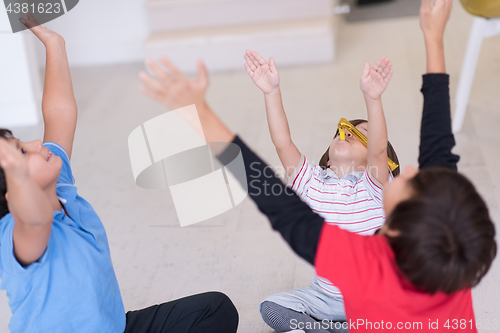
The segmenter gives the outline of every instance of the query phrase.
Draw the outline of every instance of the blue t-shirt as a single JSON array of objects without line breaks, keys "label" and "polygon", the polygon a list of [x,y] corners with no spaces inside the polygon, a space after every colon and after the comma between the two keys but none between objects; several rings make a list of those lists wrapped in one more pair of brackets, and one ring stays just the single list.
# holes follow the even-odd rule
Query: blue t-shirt
[{"label": "blue t-shirt", "polygon": [[14,220],[10,212],[0,220],[0,289],[6,290],[12,315],[9,326],[10,332],[86,332],[123,332],[125,328],[125,313],[116,277],[112,265],[107,237],[102,223],[90,204],[78,195],[67,154],[61,146],[49,142],[44,144],[53,154],[59,156],[64,162],[58,179],[56,193],[70,217],[66,216],[63,210],[54,212],[53,223],[50,238],[45,252],[39,260],[26,267],[21,266],[15,258],[13,250],[13,234]]}]

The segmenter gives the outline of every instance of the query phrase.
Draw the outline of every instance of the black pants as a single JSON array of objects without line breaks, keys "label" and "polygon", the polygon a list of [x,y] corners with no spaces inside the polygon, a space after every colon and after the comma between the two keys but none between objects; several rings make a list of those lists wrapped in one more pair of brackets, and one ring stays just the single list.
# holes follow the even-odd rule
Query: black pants
[{"label": "black pants", "polygon": [[231,300],[225,294],[218,292],[209,292],[187,297],[161,304],[152,306],[141,310],[127,312],[126,317],[126,328],[124,333],[209,333],[213,332],[222,333],[235,333],[237,329],[239,317],[237,311]]}]

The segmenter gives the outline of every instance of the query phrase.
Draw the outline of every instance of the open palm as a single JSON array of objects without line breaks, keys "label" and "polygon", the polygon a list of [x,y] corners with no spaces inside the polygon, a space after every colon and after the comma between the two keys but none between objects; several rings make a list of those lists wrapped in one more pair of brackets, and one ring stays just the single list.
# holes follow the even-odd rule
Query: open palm
[{"label": "open palm", "polygon": [[139,76],[143,83],[141,90],[147,96],[157,101],[174,110],[183,107],[193,104],[199,105],[205,101],[205,94],[209,84],[208,70],[200,59],[197,64],[198,70],[198,75],[193,81],[186,77],[166,56],[161,56],[159,60],[163,67],[161,67],[157,62],[152,59],[147,59],[146,64],[151,70],[154,75],[151,75],[145,71],[140,71]]},{"label": "open palm", "polygon": [[0,167],[9,175],[22,176],[26,176],[28,173],[28,167],[26,161],[23,157],[21,151],[15,148],[14,144],[10,143],[6,139],[0,138]]},{"label": "open palm", "polygon": [[279,74],[275,65],[274,58],[270,58],[269,64],[265,61],[263,57],[259,55],[256,51],[251,51],[247,50],[245,56],[246,63],[244,64],[245,68],[255,84],[265,93],[270,93],[274,90],[279,86]]},{"label": "open palm", "polygon": [[372,99],[378,99],[386,89],[393,75],[392,64],[388,58],[382,57],[372,67],[369,63],[365,63],[364,71],[360,81],[360,85],[361,89],[366,96]]}]

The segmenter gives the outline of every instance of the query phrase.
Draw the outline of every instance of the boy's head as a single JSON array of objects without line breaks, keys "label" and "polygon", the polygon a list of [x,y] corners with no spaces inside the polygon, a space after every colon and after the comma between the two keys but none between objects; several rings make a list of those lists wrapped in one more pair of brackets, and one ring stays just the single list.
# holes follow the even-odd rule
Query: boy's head
[{"label": "boy's head", "polygon": [[[329,147],[320,159],[319,166],[325,169],[331,167],[331,161],[339,161],[343,160],[348,163],[352,163],[354,168],[360,166],[366,167],[367,163],[367,148],[351,133],[346,129],[346,141],[341,141],[338,128],[332,142]],[[367,137],[368,124],[367,120],[361,119],[357,119],[348,121]],[[397,164],[400,164],[396,153],[390,143],[388,142],[387,153],[389,158]],[[399,167],[392,171],[392,175],[395,177],[400,173]]]},{"label": "boy's head", "polygon": [[386,235],[394,252],[397,265],[413,285],[429,293],[441,292],[450,293],[477,285],[489,269],[497,250],[495,239],[495,228],[490,218],[486,204],[468,179],[455,171],[444,168],[430,168],[419,171],[411,167],[407,167],[398,178],[384,187],[384,206],[386,210],[387,220],[381,232]]},{"label": "boy's head", "polygon": [[[23,157],[25,159],[29,175],[42,190],[54,189],[62,166],[62,161],[59,157],[52,154],[50,152],[47,148],[43,146],[41,141],[37,140],[29,142],[22,142],[14,138],[11,131],[4,129],[0,129],[0,140],[7,140],[9,144],[16,148]],[[4,171],[0,167],[0,219],[9,212],[8,208],[6,195],[7,191],[7,186]]]}]

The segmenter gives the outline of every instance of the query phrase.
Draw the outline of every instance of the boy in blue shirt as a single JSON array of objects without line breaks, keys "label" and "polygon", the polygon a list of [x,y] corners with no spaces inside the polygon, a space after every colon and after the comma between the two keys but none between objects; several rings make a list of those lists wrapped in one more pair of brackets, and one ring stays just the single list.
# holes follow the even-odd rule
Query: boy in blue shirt
[{"label": "boy in blue shirt", "polygon": [[167,332],[236,332],[238,315],[234,306],[226,295],[214,292],[197,295],[125,314],[117,280],[112,265],[106,232],[98,216],[89,203],[78,195],[71,169],[70,161],[77,118],[77,112],[63,37],[42,26],[29,14],[27,19],[20,19],[46,46],[46,73],[42,109],[45,128],[44,141],[21,142],[13,137],[10,131],[0,128],[0,289],[6,289],[12,316],[9,326],[10,332]]}]

